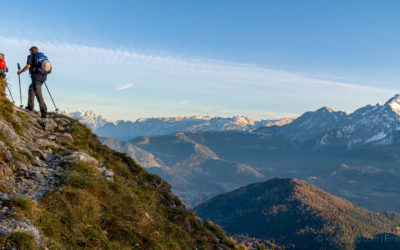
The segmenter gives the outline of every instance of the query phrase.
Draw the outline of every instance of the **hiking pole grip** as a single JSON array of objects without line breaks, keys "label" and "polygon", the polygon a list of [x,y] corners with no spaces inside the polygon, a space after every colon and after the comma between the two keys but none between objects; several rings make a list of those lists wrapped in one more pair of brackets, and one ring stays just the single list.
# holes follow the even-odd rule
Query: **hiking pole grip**
[{"label": "hiking pole grip", "polygon": [[21,71],[20,63],[17,63],[18,71]]}]

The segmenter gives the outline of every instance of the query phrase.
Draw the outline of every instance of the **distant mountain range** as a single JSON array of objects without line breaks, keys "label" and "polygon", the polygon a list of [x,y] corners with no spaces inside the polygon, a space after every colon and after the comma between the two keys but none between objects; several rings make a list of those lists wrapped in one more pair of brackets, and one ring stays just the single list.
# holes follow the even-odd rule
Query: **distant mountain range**
[{"label": "distant mountain range", "polygon": [[98,135],[104,137],[110,137],[125,140],[129,140],[139,136],[145,136],[168,135],[173,133],[186,132],[194,132],[203,130],[224,131],[232,130],[243,131],[248,131],[256,129],[260,127],[277,126],[281,126],[289,123],[294,119],[290,118],[259,120],[254,120],[249,118],[238,116],[227,118],[206,116],[154,118],[140,118],[135,121],[120,121],[112,122],[91,111],[83,111],[73,112],[67,111],[63,114],[70,116],[79,120],[90,128]]},{"label": "distant mountain range", "polygon": [[141,118],[134,121],[121,121],[112,122],[91,111],[63,112],[63,114],[76,118],[85,124],[101,137],[108,137],[125,140],[129,140],[139,136],[145,136],[168,135],[181,132],[196,132],[204,130],[211,131],[238,131],[279,134],[283,135],[294,141],[304,142],[310,140],[319,139],[319,144],[324,145],[344,145],[348,148],[369,143],[389,145],[393,142],[393,134],[400,130],[400,95],[396,95],[383,105],[377,104],[373,106],[369,105],[361,108],[350,114],[340,111],[335,111],[328,107],[324,107],[313,112],[307,112],[296,119],[289,118],[265,120],[254,120],[244,117],[237,116],[228,118],[204,116],[157,118]]},{"label": "distant mountain range", "polygon": [[174,191],[182,197],[189,206],[194,206],[217,194],[235,189],[242,185],[279,176],[292,177],[307,180],[313,184],[335,195],[346,198],[355,204],[376,211],[391,211],[400,212],[400,139],[400,116],[396,108],[400,100],[398,94],[384,105],[366,106],[350,114],[334,111],[328,108],[323,108],[313,112],[308,112],[288,124],[281,126],[260,127],[254,131],[203,131],[179,133],[168,135],[138,137],[125,143],[114,139],[102,139],[106,144],[119,151],[127,153],[139,163],[145,166],[152,172],[159,174],[171,184]]},{"label": "distant mountain range", "polygon": [[400,238],[393,233],[400,224],[400,215],[393,213],[376,213],[356,206],[344,199],[332,195],[302,180],[286,178],[275,178],[268,181],[249,185],[225,194],[220,195],[205,202],[194,209],[197,215],[220,225],[229,235],[245,235],[271,241],[286,249],[400,249]]},{"label": "distant mountain range", "polygon": [[262,127],[256,130],[257,132],[266,133],[282,134],[295,141],[304,141],[318,139],[318,144],[323,145],[340,145],[345,146],[349,149],[356,146],[367,144],[388,145],[393,143],[393,135],[400,130],[400,95],[396,95],[383,105],[377,104],[373,106],[369,105],[361,108],[350,114],[340,111],[336,112],[329,108],[325,107],[313,112],[308,112],[293,121],[292,123],[279,126]]}]

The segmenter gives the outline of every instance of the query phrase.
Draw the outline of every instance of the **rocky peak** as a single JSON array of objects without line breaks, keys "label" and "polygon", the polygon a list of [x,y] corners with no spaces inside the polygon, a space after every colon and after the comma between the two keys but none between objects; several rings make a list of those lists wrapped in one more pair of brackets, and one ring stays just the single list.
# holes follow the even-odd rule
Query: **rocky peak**
[{"label": "rocky peak", "polygon": [[327,107],[323,107],[313,112],[307,112],[302,115],[289,124],[271,129],[261,129],[257,131],[263,131],[282,134],[293,140],[303,141],[316,139],[320,145],[329,145],[344,146],[351,150],[356,145],[362,145],[369,143],[390,144],[393,140],[393,134],[400,129],[400,94],[397,94],[389,100],[383,105],[378,104],[374,105],[367,105],[358,109],[350,114],[340,111],[334,111]]},{"label": "rocky peak", "polygon": [[400,116],[400,94],[396,94],[396,95],[387,101],[384,106],[389,108],[389,109],[395,113],[399,116]]},{"label": "rocky peak", "polygon": [[400,102],[400,94],[396,94],[396,95],[389,99],[385,104],[386,105],[388,105],[392,103],[393,102]]},{"label": "rocky peak", "polygon": [[344,145],[349,149],[355,148],[353,147],[370,143],[382,145],[392,144],[393,140],[393,134],[400,129],[400,95],[397,94],[386,102],[384,105],[377,104],[373,106],[371,105],[367,105],[358,109],[347,117],[346,121],[333,129],[326,131],[321,137],[320,144],[325,145],[338,145],[338,143]]},{"label": "rocky peak", "polygon": [[308,139],[312,138],[320,134],[325,131],[336,127],[342,124],[347,118],[347,113],[340,111],[334,111],[328,107],[324,107],[312,112],[307,112],[302,115],[290,123],[278,128],[274,128],[274,133],[282,134],[294,140],[300,141],[304,141]]},{"label": "rocky peak", "polygon": [[334,111],[334,110],[328,107],[325,106],[315,111],[318,113],[326,113],[324,112],[333,113]]},{"label": "rocky peak", "polygon": [[70,111],[63,111],[62,114],[79,120],[81,123],[87,126],[93,130],[95,130],[100,127],[104,126],[105,124],[111,122],[100,115],[96,115],[93,111],[81,111],[74,112]]}]

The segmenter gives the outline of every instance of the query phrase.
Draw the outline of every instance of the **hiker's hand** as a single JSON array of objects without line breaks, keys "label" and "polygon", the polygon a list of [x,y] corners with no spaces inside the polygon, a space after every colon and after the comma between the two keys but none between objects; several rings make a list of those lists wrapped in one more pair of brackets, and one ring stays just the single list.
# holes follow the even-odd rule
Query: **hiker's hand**
[{"label": "hiker's hand", "polygon": [[26,65],[23,69],[18,71],[18,75],[19,75],[28,70],[29,68],[30,70],[30,65]]}]

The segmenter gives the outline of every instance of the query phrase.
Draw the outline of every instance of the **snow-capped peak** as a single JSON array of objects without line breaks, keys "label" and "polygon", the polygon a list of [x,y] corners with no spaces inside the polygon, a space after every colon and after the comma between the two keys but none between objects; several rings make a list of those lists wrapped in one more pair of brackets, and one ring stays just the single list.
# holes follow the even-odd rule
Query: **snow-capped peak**
[{"label": "snow-capped peak", "polygon": [[400,94],[396,94],[396,95],[387,101],[385,105],[386,106],[390,107],[390,109],[398,115],[400,116]]},{"label": "snow-capped peak", "polygon": [[99,115],[97,115],[92,111],[80,111],[74,112],[68,111],[64,111],[63,114],[77,119],[82,123],[86,125],[100,136],[111,137],[123,139],[130,139],[139,136],[147,136],[171,134],[174,133],[188,131],[194,132],[202,130],[207,130],[224,131],[228,130],[251,131],[262,126],[281,126],[290,123],[293,119],[289,118],[279,119],[255,120],[242,116],[227,117],[211,116],[172,117],[165,117],[139,118],[135,121],[125,120],[120,120],[112,122]]},{"label": "snow-capped peak", "polygon": [[102,126],[110,121],[104,118],[100,115],[96,115],[93,111],[78,111],[76,112],[68,111],[69,110],[61,112],[61,113],[67,116],[69,116],[77,119],[82,123],[86,125],[93,130],[97,128]]}]

